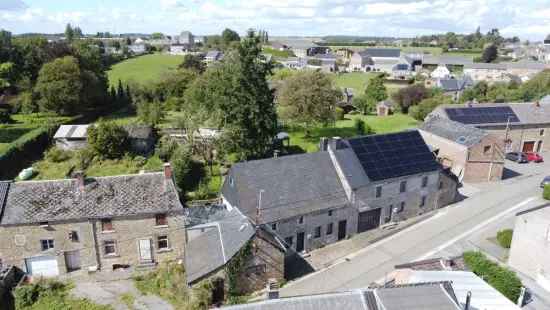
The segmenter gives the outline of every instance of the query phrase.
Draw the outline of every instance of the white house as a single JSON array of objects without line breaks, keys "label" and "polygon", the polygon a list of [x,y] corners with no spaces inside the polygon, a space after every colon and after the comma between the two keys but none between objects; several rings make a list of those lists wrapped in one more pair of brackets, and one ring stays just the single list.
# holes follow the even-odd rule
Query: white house
[{"label": "white house", "polygon": [[431,78],[436,79],[446,79],[450,77],[451,75],[451,73],[449,69],[444,65],[439,65],[430,75]]}]

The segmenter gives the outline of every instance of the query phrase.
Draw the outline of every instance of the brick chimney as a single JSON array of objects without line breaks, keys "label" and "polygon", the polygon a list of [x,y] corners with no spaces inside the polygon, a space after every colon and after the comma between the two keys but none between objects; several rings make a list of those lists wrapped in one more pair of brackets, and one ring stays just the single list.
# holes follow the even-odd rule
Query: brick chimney
[{"label": "brick chimney", "polygon": [[82,192],[84,192],[85,186],[85,176],[83,171],[79,170],[79,171],[74,172],[74,178],[76,179],[78,188]]}]

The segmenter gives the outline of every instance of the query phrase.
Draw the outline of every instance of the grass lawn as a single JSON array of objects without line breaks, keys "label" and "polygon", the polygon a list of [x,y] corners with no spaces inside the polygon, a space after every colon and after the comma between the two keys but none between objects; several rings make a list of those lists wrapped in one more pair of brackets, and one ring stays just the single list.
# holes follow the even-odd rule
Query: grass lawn
[{"label": "grass lawn", "polygon": [[116,64],[112,66],[108,73],[109,83],[116,86],[119,79],[123,82],[134,81],[141,84],[157,80],[165,73],[176,68],[183,61],[183,56],[170,55],[166,54],[156,53],[132,58]]},{"label": "grass lawn", "polygon": [[481,57],[482,53],[482,51],[474,50],[470,51],[455,51],[457,52],[451,51],[447,52],[442,55],[445,55],[454,56],[473,57],[471,58]]},{"label": "grass lawn", "polygon": [[345,120],[337,121],[334,126],[328,127],[317,127],[312,129],[310,136],[306,138],[304,130],[299,128],[289,129],[291,147],[297,147],[307,152],[313,152],[318,151],[318,145],[321,137],[336,137],[349,138],[357,135],[353,125],[353,119],[358,118],[363,119],[369,127],[370,126],[377,134],[396,132],[411,128],[415,128],[419,123],[408,115],[400,114],[395,114],[387,117],[380,117],[373,115],[346,115]]},{"label": "grass lawn", "polygon": [[270,54],[274,57],[281,58],[286,58],[293,57],[294,55],[292,51],[288,50],[282,51],[270,48],[271,47],[263,47],[262,50],[262,52],[266,54]]},{"label": "grass lawn", "polygon": [[[341,88],[351,88],[354,90],[354,94],[363,94],[367,85],[368,81],[380,73],[368,72],[351,72],[347,73],[333,74],[334,79],[337,86]],[[389,83],[385,83],[388,93],[391,94],[400,88],[407,86],[408,85],[395,84]]]}]

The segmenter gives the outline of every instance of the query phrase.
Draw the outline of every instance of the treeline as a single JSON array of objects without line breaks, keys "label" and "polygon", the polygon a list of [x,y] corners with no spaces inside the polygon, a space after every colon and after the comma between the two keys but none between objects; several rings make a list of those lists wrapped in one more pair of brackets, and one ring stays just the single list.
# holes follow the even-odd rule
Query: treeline
[{"label": "treeline", "polygon": [[485,34],[484,35],[481,31],[479,26],[474,33],[468,34],[459,34],[452,32],[448,32],[444,34],[437,34],[420,36],[413,39],[410,45],[414,47],[429,46],[437,46],[443,48],[445,51],[451,49],[459,49],[463,50],[474,49],[482,49],[487,45],[494,45],[499,46],[505,42],[511,42],[515,43],[520,41],[519,37],[506,38],[502,37],[498,29],[496,28],[492,29]]}]

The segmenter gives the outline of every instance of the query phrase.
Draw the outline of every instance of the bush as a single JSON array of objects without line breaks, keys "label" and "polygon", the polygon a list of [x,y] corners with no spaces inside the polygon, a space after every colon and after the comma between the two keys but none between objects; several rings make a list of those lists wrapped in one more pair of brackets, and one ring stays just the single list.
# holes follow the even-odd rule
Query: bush
[{"label": "bush", "polygon": [[82,170],[82,171],[87,169],[93,161],[95,154],[92,148],[90,147],[86,147],[75,152],[76,165],[76,169],[78,170]]},{"label": "bush", "polygon": [[543,198],[546,200],[550,200],[550,185],[545,185],[543,191]]},{"label": "bush", "polygon": [[88,140],[89,144],[98,156],[110,159],[114,159],[121,158],[129,149],[129,144],[128,133],[123,127],[112,122],[101,122],[97,125],[88,127]]},{"label": "bush", "polygon": [[178,147],[178,143],[168,135],[164,135],[166,136],[162,136],[158,143],[157,149],[158,155],[164,162],[169,161],[172,156],[174,152]]},{"label": "bush", "polygon": [[189,175],[192,169],[192,154],[190,149],[184,146],[178,146],[176,150],[173,153],[170,160],[172,167],[174,175],[175,182],[178,188],[181,192],[188,190],[189,186],[187,186]]},{"label": "bush", "polygon": [[354,127],[356,131],[357,135],[368,135],[373,133],[373,131],[371,127],[367,124],[366,124],[364,120],[357,118],[355,119],[354,120]]},{"label": "bush", "polygon": [[339,107],[336,107],[335,110],[335,116],[336,120],[343,120],[344,118],[345,113],[343,109]]},{"label": "bush", "polygon": [[513,235],[513,230],[511,229],[506,229],[498,232],[497,233],[497,240],[499,244],[501,247],[509,249],[511,246],[512,239]]},{"label": "bush", "polygon": [[59,148],[54,146],[46,151],[45,156],[46,160],[47,160],[54,163],[59,163],[67,160],[71,158],[71,153],[68,151]]},{"label": "bush", "polygon": [[64,291],[68,287],[63,283],[52,280],[46,280],[42,279],[34,283],[17,287],[14,292],[16,303],[16,308],[21,309],[32,306],[34,304],[42,297],[58,293]]},{"label": "bush", "polygon": [[470,252],[464,252],[464,258],[466,266],[490,285],[505,296],[511,301],[515,303],[517,301],[521,291],[522,283],[514,272],[506,268],[502,267],[496,263],[486,258],[485,255],[480,252]]}]

